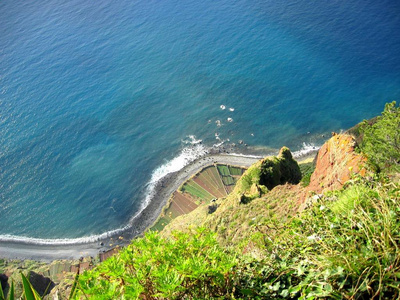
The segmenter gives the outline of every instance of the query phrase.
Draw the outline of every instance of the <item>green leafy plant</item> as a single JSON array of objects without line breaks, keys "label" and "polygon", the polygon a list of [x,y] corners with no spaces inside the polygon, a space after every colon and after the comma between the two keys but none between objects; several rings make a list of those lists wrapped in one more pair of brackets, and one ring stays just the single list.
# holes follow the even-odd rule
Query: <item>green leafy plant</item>
[{"label": "green leafy plant", "polygon": [[372,125],[367,121],[364,121],[360,129],[363,135],[362,142],[360,146],[361,151],[366,154],[368,161],[374,170],[378,172],[385,171],[400,171],[400,108],[396,105],[396,101],[386,104],[381,116],[377,117],[375,121]]},{"label": "green leafy plant", "polygon": [[[18,299],[31,300],[41,300],[42,298],[36,291],[23,273],[21,273],[21,277],[23,286],[23,294],[20,298],[19,296]],[[8,300],[12,300],[17,299],[15,295],[14,281],[13,283],[12,281],[11,284],[9,291]],[[7,299],[4,294],[2,289],[0,285],[0,300],[7,300]]]},{"label": "green leafy plant", "polygon": [[172,239],[161,238],[159,234],[154,232],[147,233],[145,237],[134,240],[131,245],[124,249],[117,255],[107,260],[93,270],[84,272],[79,278],[76,298],[83,297],[103,299],[115,299],[124,298],[135,299],[139,298],[154,299],[209,299],[221,297],[228,297],[234,288],[234,269],[237,264],[236,255],[223,250],[218,244],[214,235],[203,229],[198,229],[191,234],[176,233]]},{"label": "green leafy plant", "polygon": [[310,183],[310,180],[313,173],[315,169],[315,166],[313,162],[311,162],[307,163],[299,164],[300,170],[302,175],[301,184],[303,187],[307,187]]}]

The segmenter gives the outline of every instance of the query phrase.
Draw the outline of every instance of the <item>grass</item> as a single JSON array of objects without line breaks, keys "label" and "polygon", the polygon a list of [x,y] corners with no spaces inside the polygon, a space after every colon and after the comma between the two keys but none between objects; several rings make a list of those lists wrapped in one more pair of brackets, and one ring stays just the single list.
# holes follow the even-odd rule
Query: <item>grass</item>
[{"label": "grass", "polygon": [[225,176],[230,176],[229,168],[225,165],[219,165],[218,163],[217,167],[220,174],[220,175]]},{"label": "grass", "polygon": [[299,164],[299,166],[302,176],[301,183],[303,187],[305,187],[309,185],[311,176],[315,169],[315,166],[313,162],[309,162],[307,163],[303,163]]},{"label": "grass", "polygon": [[166,225],[170,223],[171,219],[166,216],[162,217],[160,217],[157,221],[151,228],[151,230],[156,231],[161,231]]},{"label": "grass", "polygon": [[238,167],[230,166],[228,166],[230,174],[230,175],[235,176],[241,176],[243,172],[243,169]]},{"label": "grass", "polygon": [[194,197],[196,198],[203,199],[207,201],[209,201],[215,197],[201,187],[192,180],[190,180],[182,186],[182,192],[184,192],[188,193]]},{"label": "grass", "polygon": [[222,180],[225,186],[227,186],[234,185],[235,183],[235,181],[233,177],[229,176],[222,176]]}]

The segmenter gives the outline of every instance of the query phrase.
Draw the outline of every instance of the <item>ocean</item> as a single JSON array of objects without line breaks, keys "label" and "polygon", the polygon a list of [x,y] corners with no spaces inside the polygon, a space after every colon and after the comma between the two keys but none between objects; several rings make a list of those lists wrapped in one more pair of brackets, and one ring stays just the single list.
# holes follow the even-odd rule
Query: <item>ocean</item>
[{"label": "ocean", "polygon": [[400,4],[397,0],[297,1],[218,0],[188,1],[167,0],[100,1],[72,0],[15,1],[2,0],[0,7],[0,240],[49,239],[84,239],[129,226],[130,220],[142,210],[151,199],[152,186],[167,173],[178,170],[195,158],[205,155],[211,148],[255,155],[275,154],[283,144],[295,151],[305,151],[321,145],[331,132],[343,130],[380,113],[386,102],[400,99]]}]

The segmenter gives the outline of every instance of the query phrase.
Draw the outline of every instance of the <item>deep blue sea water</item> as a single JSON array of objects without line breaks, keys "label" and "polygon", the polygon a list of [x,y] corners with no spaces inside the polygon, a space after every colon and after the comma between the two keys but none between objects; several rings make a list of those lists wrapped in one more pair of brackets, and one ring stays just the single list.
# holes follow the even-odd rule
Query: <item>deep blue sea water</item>
[{"label": "deep blue sea water", "polygon": [[[243,140],[249,147],[236,150],[267,155],[284,144],[297,151],[307,146],[320,145],[327,133],[347,128],[364,119],[377,115],[387,101],[400,100],[400,2],[396,0],[298,1],[216,0],[192,1],[163,0],[107,1],[70,0],[16,1],[2,0],[0,7],[0,237],[75,238],[96,235],[125,226],[150,198],[148,194],[152,182],[204,152],[214,144],[224,142],[224,146]],[[197,138],[202,144],[193,143]]]}]

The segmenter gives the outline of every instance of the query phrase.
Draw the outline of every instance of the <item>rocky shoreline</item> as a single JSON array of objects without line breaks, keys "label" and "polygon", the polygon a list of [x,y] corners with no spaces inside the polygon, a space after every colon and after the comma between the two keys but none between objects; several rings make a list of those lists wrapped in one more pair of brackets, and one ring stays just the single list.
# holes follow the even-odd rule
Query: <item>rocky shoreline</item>
[{"label": "rocky shoreline", "polygon": [[133,238],[140,235],[156,221],[166,203],[173,192],[178,189],[180,185],[194,174],[203,168],[211,164],[218,163],[230,164],[247,167],[260,159],[255,157],[221,154],[211,154],[192,162],[177,172],[171,173],[158,182],[155,188],[155,195],[147,206],[137,217],[133,219],[130,228],[119,234],[102,239],[95,242],[68,244],[37,244],[21,241],[13,241],[1,242],[0,247],[0,258],[11,259],[26,259],[42,261],[50,261],[62,259],[76,259],[81,257],[90,256],[95,257],[100,253],[106,252],[113,248],[126,245]]},{"label": "rocky shoreline", "polygon": [[[63,259],[76,259],[89,256],[96,257],[100,254],[105,254],[116,247],[127,245],[134,238],[141,235],[151,226],[156,222],[172,193],[178,189],[180,185],[202,169],[208,166],[216,163],[247,167],[259,160],[262,157],[221,153],[215,152],[200,158],[190,163],[180,170],[176,172],[168,174],[156,184],[155,193],[147,207],[136,217],[132,220],[131,225],[128,229],[122,232],[94,242],[65,244],[37,244],[20,241],[16,242],[10,241],[0,243],[0,258],[9,259],[17,259],[22,260],[27,259],[48,262]],[[316,148],[315,152],[308,153],[296,159],[301,160],[314,157],[317,150]]]}]

